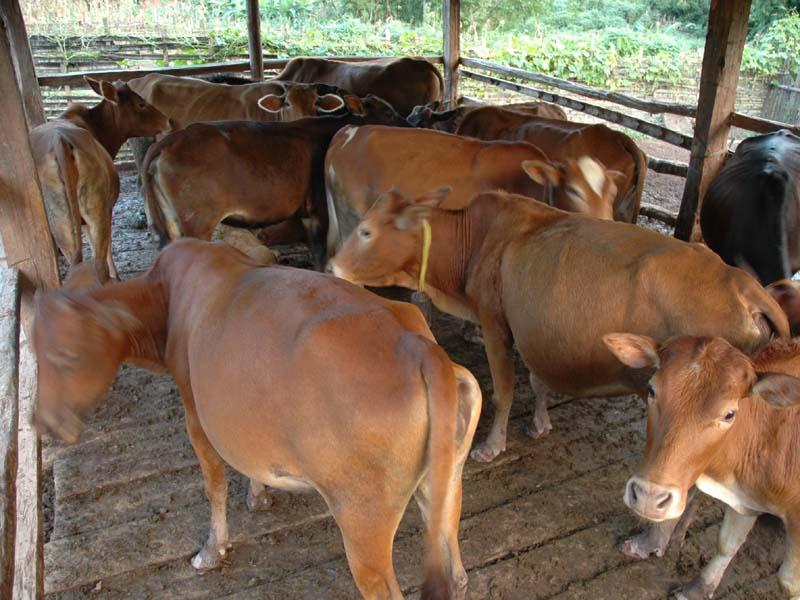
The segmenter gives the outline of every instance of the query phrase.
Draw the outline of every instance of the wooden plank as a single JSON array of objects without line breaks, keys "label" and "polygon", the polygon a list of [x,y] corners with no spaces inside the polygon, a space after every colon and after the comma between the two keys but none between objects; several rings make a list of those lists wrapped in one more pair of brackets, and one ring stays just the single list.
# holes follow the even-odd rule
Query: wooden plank
[{"label": "wooden plank", "polygon": [[647,203],[642,203],[640,209],[640,215],[657,220],[664,223],[670,227],[674,227],[677,220],[677,214],[671,212],[658,206]]},{"label": "wooden plank", "polygon": [[1,268],[0,273],[0,356],[2,360],[0,371],[0,599],[8,600],[12,599],[15,547],[16,515],[16,495],[18,410],[19,322],[20,297],[18,271],[12,268]]},{"label": "wooden plank", "polygon": [[461,74],[468,78],[537,98],[594,116],[618,124],[627,128],[687,149],[691,148],[691,138],[683,134],[655,124],[609,109],[545,91],[485,75],[461,69]]},{"label": "wooden plank", "polygon": [[694,137],[691,152],[690,165],[674,236],[689,241],[695,228],[701,201],[711,181],[723,164],[727,150],[729,133],[747,28],[751,1],[729,2],[725,0],[711,0],[709,23],[704,53]]},{"label": "wooden plank", "polygon": [[474,58],[462,57],[460,63],[466,67],[482,69],[505,76],[543,84],[586,97],[611,102],[652,114],[668,113],[692,117],[696,116],[696,109],[691,106],[674,103],[652,100],[644,100],[617,92],[611,92],[551,76],[497,64],[492,62]]},{"label": "wooden plank", "polygon": [[19,461],[17,476],[17,530],[14,593],[14,599],[39,599],[44,597],[44,566],[41,491],[41,445],[39,436],[32,424],[33,412],[37,397],[36,361],[29,341],[20,342],[19,390],[19,431],[18,435]]},{"label": "wooden plank", "polygon": [[683,162],[660,159],[648,156],[648,168],[656,172],[664,174],[674,175],[682,177],[687,177],[689,165]]},{"label": "wooden plank", "polygon": [[[8,32],[3,22],[0,33],[0,112],[4,120],[4,131],[0,138],[0,228],[8,265],[17,267],[21,274],[23,290],[37,288],[56,288],[59,284],[54,246],[46,218],[44,206],[29,140],[25,114],[12,63]],[[28,300],[23,295],[23,305]]]},{"label": "wooden plank", "polygon": [[[38,80],[40,86],[57,87],[68,85],[85,85],[83,77],[87,75],[95,78],[121,80],[125,81],[153,73],[160,73],[181,76],[187,76],[221,72],[244,72],[250,69],[250,61],[235,61],[237,62],[209,63],[201,65],[129,70],[121,69],[94,71],[78,71],[67,73],[40,76]],[[292,59],[286,58],[284,59],[263,59],[263,66],[265,70],[275,70],[282,69]],[[325,58],[347,62],[362,62],[386,57],[367,57],[339,56]],[[442,56],[420,56],[424,59],[434,64],[442,64],[443,60]]]},{"label": "wooden plank", "polygon": [[260,13],[258,0],[247,0],[246,5],[247,10],[250,77],[255,81],[260,81],[264,79],[263,49],[262,48],[260,26]]},{"label": "wooden plank", "polygon": [[445,89],[444,99],[449,107],[455,107],[457,103],[459,82],[460,46],[461,12],[460,0],[443,0],[443,19],[444,51],[443,55],[444,67]]},{"label": "wooden plank", "polygon": [[29,128],[44,123],[45,119],[41,95],[37,80],[29,42],[24,21],[18,0],[0,0],[0,16],[5,21],[10,37],[12,56],[19,86],[22,93],[24,106]]},{"label": "wooden plank", "polygon": [[734,112],[731,116],[730,124],[735,127],[759,133],[768,133],[782,129],[787,129],[800,136],[800,127],[795,126],[777,121],[752,116]]}]

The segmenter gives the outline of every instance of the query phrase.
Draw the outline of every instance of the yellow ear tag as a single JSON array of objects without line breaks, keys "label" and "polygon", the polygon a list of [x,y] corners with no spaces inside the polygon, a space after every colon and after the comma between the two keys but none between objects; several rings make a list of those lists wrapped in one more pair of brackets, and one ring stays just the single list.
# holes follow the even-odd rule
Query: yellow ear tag
[{"label": "yellow ear tag", "polygon": [[432,234],[430,225],[427,219],[422,219],[423,237],[422,255],[419,275],[418,290],[420,293],[424,293],[426,276],[427,272],[430,253],[430,249],[432,238]]}]

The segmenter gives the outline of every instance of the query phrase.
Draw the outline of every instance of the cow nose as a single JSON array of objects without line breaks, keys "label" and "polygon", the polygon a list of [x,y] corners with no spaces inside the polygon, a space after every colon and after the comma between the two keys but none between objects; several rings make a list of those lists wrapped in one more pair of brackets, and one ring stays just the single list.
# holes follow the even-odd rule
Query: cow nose
[{"label": "cow nose", "polygon": [[627,483],[624,498],[625,504],[635,512],[648,519],[658,521],[678,517],[682,510],[680,501],[682,496],[680,491],[677,487],[657,484],[633,476]]}]

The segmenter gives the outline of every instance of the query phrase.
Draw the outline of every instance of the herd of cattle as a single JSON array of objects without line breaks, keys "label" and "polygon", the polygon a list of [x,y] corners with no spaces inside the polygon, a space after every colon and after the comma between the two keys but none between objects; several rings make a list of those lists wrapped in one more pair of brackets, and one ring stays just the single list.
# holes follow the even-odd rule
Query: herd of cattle
[{"label": "herd of cattle", "polygon": [[[85,223],[96,260],[87,268],[73,269],[62,290],[40,296],[33,334],[39,365],[37,423],[71,442],[79,437],[80,417],[110,387],[123,360],[172,374],[180,390],[189,436],[201,466],[211,510],[210,537],[191,563],[199,572],[219,566],[228,547],[225,463],[251,478],[247,504],[253,510],[270,506],[264,485],[290,490],[313,489],[323,496],[340,528],[353,578],[365,599],[403,598],[392,568],[392,537],[412,495],[425,518],[428,549],[422,599],[464,598],[468,579],[457,546],[465,459],[490,461],[504,451],[514,387],[513,348],[528,367],[537,402],[529,432],[535,438],[552,430],[547,408],[550,391],[581,397],[635,393],[647,399],[647,444],[640,465],[625,487],[624,502],[655,525],[622,547],[633,556],[662,555],[695,487],[727,504],[716,555],[678,597],[709,598],[760,512],[777,515],[786,523],[789,541],[779,578],[791,598],[800,599],[800,378],[800,344],[789,337],[800,322],[800,295],[789,279],[800,266],[800,139],[785,131],[745,140],[708,190],[700,221],[707,245],[683,242],[636,225],[647,167],[646,156],[628,136],[603,126],[568,122],[560,108],[542,103],[462,107],[440,112],[444,84],[436,68],[424,60],[405,58],[353,63],[299,58],[274,79],[253,84],[226,77],[212,81],[152,74],[124,83],[86,81],[104,100],[92,108],[74,104],[60,117],[30,132],[53,238],[72,267],[82,261],[81,230]],[[165,248],[145,275],[101,285],[117,275],[111,255],[111,212],[120,188],[112,160],[127,138],[160,135],[158,142],[134,142],[148,221]],[[493,382],[494,419],[487,439],[472,445],[482,402],[478,382],[438,346],[420,310],[412,304],[384,299],[358,286],[423,289],[440,310],[480,325]],[[222,221],[265,226],[271,243],[305,235],[320,272],[265,265],[228,245],[182,238],[209,240]]]}]

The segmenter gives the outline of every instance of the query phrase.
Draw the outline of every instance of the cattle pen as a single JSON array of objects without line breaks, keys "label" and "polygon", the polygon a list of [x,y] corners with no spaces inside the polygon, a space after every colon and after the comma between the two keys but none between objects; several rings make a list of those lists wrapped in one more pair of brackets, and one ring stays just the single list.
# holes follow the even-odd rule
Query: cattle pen
[{"label": "cattle pen", "polygon": [[[3,349],[0,391],[0,600],[15,598],[357,598],[336,525],[318,496],[277,493],[271,511],[250,514],[244,506],[246,480],[229,470],[232,549],[229,565],[200,577],[195,574],[188,561],[202,543],[208,512],[197,464],[182,425],[182,405],[170,378],[125,366],[107,400],[88,417],[81,443],[71,448],[40,438],[30,422],[36,399],[36,368],[29,339],[36,289],[57,289],[61,280],[29,144],[27,131],[45,120],[40,89],[82,82],[84,73],[36,76],[18,0],[0,0],[0,105],[7,121],[0,147],[0,225],[6,265],[0,283],[0,343]],[[550,404],[555,431],[544,439],[530,440],[521,432],[532,405],[530,387],[519,384],[523,401],[515,403],[508,451],[490,464],[467,462],[461,536],[471,598],[663,598],[710,558],[722,516],[718,504],[706,500],[682,547],[672,547],[665,558],[634,562],[618,551],[619,542],[639,525],[619,498],[644,442],[644,408],[636,398],[559,399]],[[444,0],[443,55],[423,57],[443,68],[448,102],[457,103],[461,78],[555,103],[643,134],[691,152],[688,162],[649,159],[651,170],[686,178],[678,215],[654,206],[643,206],[642,214],[666,222],[680,239],[690,239],[700,200],[728,152],[731,127],[762,133],[792,126],[735,112],[734,101],[751,0],[711,2],[698,106],[644,100],[460,55],[460,0]],[[782,595],[774,574],[782,557],[783,530],[775,519],[764,519],[728,572],[717,597],[733,599],[778,598]],[[124,248],[119,264],[123,279],[145,271],[157,253],[153,243],[126,221],[136,195],[134,175],[126,175],[115,217],[114,239]],[[257,0],[247,0],[250,60],[152,70],[179,75],[248,72],[255,80],[286,65],[287,59],[263,59]],[[416,510],[410,507],[397,533],[394,560],[404,595],[419,597],[422,523]],[[432,329],[452,358],[475,373],[488,400],[491,383],[482,348],[463,342],[456,319],[436,314]],[[675,114],[695,119],[693,137],[612,108],[610,104],[650,114]],[[308,267],[311,261],[303,249],[281,247],[283,264]],[[147,71],[113,70],[91,73],[97,78],[130,79]],[[516,361],[516,382],[526,382],[525,369]],[[43,506],[43,492],[47,490],[53,505]],[[357,62],[371,57],[335,57]],[[571,96],[531,86],[561,89]],[[575,99],[576,94],[602,104]]]}]

